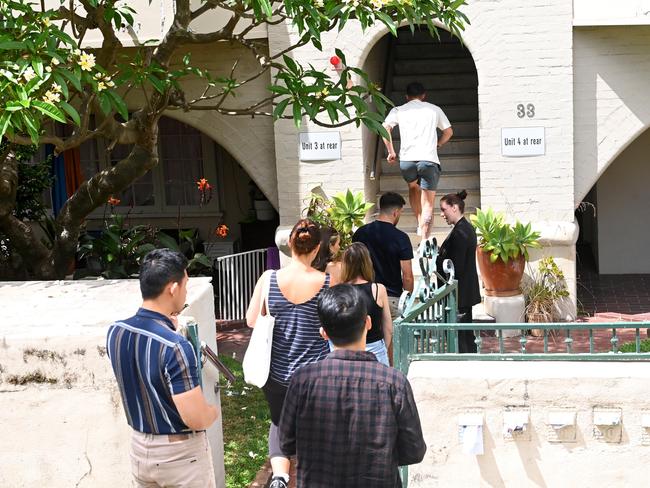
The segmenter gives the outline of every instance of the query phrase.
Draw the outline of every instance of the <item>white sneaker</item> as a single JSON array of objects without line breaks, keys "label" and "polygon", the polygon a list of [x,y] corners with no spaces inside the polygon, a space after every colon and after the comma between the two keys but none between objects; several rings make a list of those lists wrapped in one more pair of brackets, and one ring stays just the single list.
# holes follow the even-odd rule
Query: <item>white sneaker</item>
[{"label": "white sneaker", "polygon": [[422,231],[420,227],[418,226],[416,231],[416,235],[419,236],[423,235],[422,234]]}]

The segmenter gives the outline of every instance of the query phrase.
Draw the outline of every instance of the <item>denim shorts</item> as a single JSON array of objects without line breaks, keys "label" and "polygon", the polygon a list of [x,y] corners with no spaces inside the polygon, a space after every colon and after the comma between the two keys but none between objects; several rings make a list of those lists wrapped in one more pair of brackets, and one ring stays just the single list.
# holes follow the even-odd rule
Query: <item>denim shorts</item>
[{"label": "denim shorts", "polygon": [[402,176],[407,183],[417,181],[420,187],[425,190],[435,191],[437,188],[439,179],[441,172],[440,164],[429,161],[406,161],[400,160],[400,169]]}]

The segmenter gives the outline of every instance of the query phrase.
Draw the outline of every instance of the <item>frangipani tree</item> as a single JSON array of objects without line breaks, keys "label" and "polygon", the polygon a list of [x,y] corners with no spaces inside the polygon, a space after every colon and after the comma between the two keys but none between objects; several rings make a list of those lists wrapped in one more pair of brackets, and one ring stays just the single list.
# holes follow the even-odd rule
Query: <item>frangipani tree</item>
[{"label": "frangipani tree", "polygon": [[[85,217],[158,164],[158,121],[166,110],[212,110],[228,116],[268,116],[293,119],[298,126],[304,116],[320,125],[332,127],[351,123],[364,124],[374,131],[382,133],[381,122],[388,101],[362,70],[345,65],[344,53],[336,51],[345,67],[334,77],[292,59],[291,51],[309,43],[322,50],[321,33],[343,28],[349,22],[358,22],[364,29],[380,21],[395,34],[397,26],[406,22],[412,26],[423,24],[435,35],[434,18],[457,34],[468,20],[459,9],[465,0],[204,0],[200,2],[174,0],[174,18],[162,39],[154,44],[145,42],[127,51],[120,40],[119,31],[133,26],[139,14],[122,0],[66,0],[48,9],[49,3],[32,4],[25,0],[0,0],[0,137],[4,138],[0,148],[0,239],[10,243],[11,251],[20,257],[30,277],[45,279],[62,278],[70,267]],[[127,158],[87,179],[65,203],[55,221],[55,234],[52,246],[43,245],[28,224],[15,215],[18,168],[16,155],[18,146],[51,144],[57,154],[97,137],[109,140],[109,149],[119,144],[132,145]],[[255,57],[259,68],[247,77],[219,76],[194,63],[187,54],[178,65],[173,62],[193,46],[220,42],[240,45]],[[264,44],[246,37],[256,27],[290,21],[301,34],[298,42],[271,56]],[[233,95],[259,77],[274,73],[266,95],[242,107]],[[205,33],[196,33],[189,24],[216,8],[226,12],[224,23]],[[124,99],[131,90],[141,91],[143,103],[130,112]],[[185,90],[185,80],[200,80],[204,87],[199,96],[189,97]],[[101,32],[101,46],[91,50],[84,48],[84,38],[90,32]],[[57,123],[74,127],[66,138],[56,128]],[[359,82],[351,83],[353,73]]]}]

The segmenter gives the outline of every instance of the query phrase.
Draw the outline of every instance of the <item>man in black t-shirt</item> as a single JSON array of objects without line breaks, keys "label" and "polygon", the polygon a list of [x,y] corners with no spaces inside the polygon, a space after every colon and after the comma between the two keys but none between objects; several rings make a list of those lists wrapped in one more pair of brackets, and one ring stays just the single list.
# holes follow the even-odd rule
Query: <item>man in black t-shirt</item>
[{"label": "man in black t-shirt", "polygon": [[381,196],[379,203],[379,214],[376,220],[359,228],[353,236],[353,242],[361,242],[366,245],[369,250],[375,271],[375,281],[386,286],[392,315],[393,320],[399,316],[397,305],[403,290],[413,291],[414,283],[412,266],[413,252],[412,246],[407,234],[396,228],[402,212],[405,201],[401,195],[393,192],[387,192]]}]

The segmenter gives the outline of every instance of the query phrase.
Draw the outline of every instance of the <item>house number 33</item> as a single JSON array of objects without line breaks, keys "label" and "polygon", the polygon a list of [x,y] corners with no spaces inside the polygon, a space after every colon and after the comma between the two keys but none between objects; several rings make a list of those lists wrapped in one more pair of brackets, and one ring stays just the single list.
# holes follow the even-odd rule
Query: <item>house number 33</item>
[{"label": "house number 33", "polygon": [[517,110],[517,116],[520,118],[528,117],[529,118],[534,118],[535,114],[535,106],[531,103],[530,103],[526,105],[522,104],[518,104],[516,108]]}]

